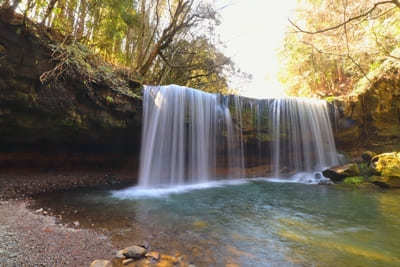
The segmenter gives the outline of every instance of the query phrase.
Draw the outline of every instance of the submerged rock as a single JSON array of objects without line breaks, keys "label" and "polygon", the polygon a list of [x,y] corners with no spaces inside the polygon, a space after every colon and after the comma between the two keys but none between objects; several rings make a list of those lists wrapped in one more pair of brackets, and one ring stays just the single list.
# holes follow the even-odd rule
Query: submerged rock
[{"label": "submerged rock", "polygon": [[323,175],[328,178],[329,178],[334,182],[338,182],[342,181],[347,177],[351,177],[358,176],[360,175],[360,171],[357,164],[353,163],[349,163],[351,164],[347,164],[339,166],[333,167],[323,171]]}]

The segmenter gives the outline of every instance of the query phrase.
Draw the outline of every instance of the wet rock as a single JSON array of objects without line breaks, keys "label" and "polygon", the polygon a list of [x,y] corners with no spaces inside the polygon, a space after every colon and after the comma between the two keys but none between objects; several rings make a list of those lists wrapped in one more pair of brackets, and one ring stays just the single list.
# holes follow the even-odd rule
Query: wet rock
[{"label": "wet rock", "polygon": [[134,245],[126,248],[122,250],[118,251],[116,256],[117,258],[121,258],[125,257],[126,258],[139,259],[145,256],[148,250],[143,247]]},{"label": "wet rock", "polygon": [[160,253],[158,252],[150,252],[145,255],[146,257],[151,259],[157,261],[160,259]]},{"label": "wet rock", "polygon": [[150,243],[148,241],[144,241],[140,244],[138,245],[140,246],[148,250],[149,250],[150,246]]},{"label": "wet rock", "polygon": [[179,259],[177,257],[169,255],[161,255],[161,259],[160,259],[161,261],[159,265],[168,266],[173,266],[179,263]]},{"label": "wet rock", "polygon": [[135,261],[133,260],[135,259],[130,258],[129,259],[125,259],[122,261],[123,265],[127,265]]},{"label": "wet rock", "polygon": [[323,171],[323,175],[328,178],[329,178],[334,182],[339,182],[343,181],[346,177],[351,177],[358,176],[360,175],[360,171],[357,164],[353,163],[349,163],[351,164],[347,164],[340,166],[333,167]]},{"label": "wet rock", "polygon": [[328,179],[327,179],[322,179],[318,181],[318,185],[330,185],[334,183],[330,180]]},{"label": "wet rock", "polygon": [[113,267],[112,263],[110,262],[112,261],[106,260],[96,260],[91,263],[90,267]]}]

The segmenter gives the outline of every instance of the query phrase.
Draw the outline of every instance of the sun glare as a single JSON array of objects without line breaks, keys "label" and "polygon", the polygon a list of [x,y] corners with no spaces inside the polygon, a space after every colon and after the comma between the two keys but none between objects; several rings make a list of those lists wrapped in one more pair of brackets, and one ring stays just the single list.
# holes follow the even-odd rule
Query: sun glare
[{"label": "sun glare", "polygon": [[[218,30],[222,40],[227,45],[223,49],[224,53],[232,57],[237,66],[243,71],[253,75],[253,81],[244,88],[239,88],[240,94],[252,97],[263,98],[284,96],[284,89],[278,81],[277,76],[279,65],[277,57],[277,49],[282,43],[288,20],[290,13],[296,6],[296,0],[277,1],[273,2],[262,0],[239,0],[223,2],[226,7],[222,10],[222,22]],[[231,86],[236,87],[234,79]]]}]

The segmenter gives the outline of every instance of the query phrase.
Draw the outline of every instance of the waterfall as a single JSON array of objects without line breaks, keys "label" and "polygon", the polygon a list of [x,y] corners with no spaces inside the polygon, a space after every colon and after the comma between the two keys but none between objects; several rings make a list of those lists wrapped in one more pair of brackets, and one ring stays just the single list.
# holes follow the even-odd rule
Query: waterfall
[{"label": "waterfall", "polygon": [[227,169],[224,176],[228,178],[246,177],[246,169],[250,159],[257,158],[257,162],[271,166],[272,172],[268,175],[276,177],[289,177],[297,173],[314,172],[338,163],[336,150],[326,101],[296,98],[258,100],[237,96],[224,96],[175,85],[167,86],[145,86],[143,100],[143,119],[142,142],[140,161],[139,185],[145,187],[160,185],[172,185],[204,182],[222,177],[215,172],[219,168]]}]

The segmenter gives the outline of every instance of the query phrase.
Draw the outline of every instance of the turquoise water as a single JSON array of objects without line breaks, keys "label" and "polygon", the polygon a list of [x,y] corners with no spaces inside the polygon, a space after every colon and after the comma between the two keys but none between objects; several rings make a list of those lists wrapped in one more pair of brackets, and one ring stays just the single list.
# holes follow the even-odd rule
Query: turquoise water
[{"label": "turquoise water", "polygon": [[198,266],[223,266],[229,264],[243,266],[400,266],[400,192],[396,191],[383,192],[369,189],[360,190],[332,186],[312,185],[293,183],[276,183],[263,180],[253,180],[246,182],[238,180],[225,183],[213,183],[197,186],[181,187],[165,190],[146,190],[135,188],[113,191],[101,189],[95,190],[84,190],[46,195],[39,198],[36,205],[50,208],[57,213],[65,213],[64,220],[69,221],[79,220],[82,226],[103,230],[112,237],[113,242],[119,247],[142,241],[148,241],[153,249],[168,253],[178,252]]}]

